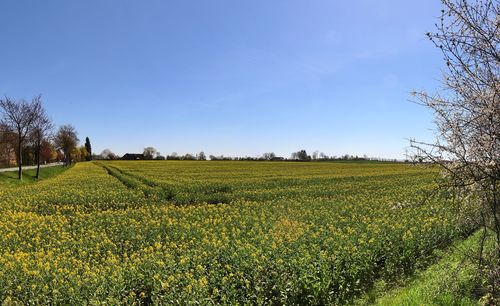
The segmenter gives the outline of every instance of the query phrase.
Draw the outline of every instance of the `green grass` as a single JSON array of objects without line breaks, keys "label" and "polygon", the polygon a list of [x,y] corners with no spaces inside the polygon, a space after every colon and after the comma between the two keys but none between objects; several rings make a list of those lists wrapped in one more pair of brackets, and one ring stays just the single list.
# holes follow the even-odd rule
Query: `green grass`
[{"label": "green grass", "polygon": [[53,177],[63,172],[69,168],[61,166],[54,166],[52,167],[46,167],[40,169],[40,177],[38,180],[35,178],[36,174],[36,169],[23,170],[23,175],[22,180],[18,180],[18,171],[0,172],[0,189],[16,187],[17,186],[25,185],[34,183],[38,181]]},{"label": "green grass", "polygon": [[406,286],[389,290],[388,291],[386,283],[378,283],[371,292],[365,295],[363,299],[359,300],[357,304],[364,305],[474,305],[478,305],[478,301],[474,297],[474,292],[477,286],[480,281],[477,276],[477,267],[470,259],[472,254],[475,254],[483,232],[479,231],[474,234],[465,240],[457,242],[444,251],[440,250],[435,251],[436,255],[439,260],[425,270],[417,272],[407,283]]}]

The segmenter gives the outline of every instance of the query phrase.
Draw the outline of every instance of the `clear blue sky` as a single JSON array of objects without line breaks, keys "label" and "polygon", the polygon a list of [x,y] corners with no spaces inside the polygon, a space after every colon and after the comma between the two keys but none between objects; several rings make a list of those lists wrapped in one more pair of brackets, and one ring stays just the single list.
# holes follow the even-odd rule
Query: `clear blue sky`
[{"label": "clear blue sky", "polygon": [[15,98],[29,98],[41,92],[46,109],[57,124],[71,123],[77,128],[81,140],[90,137],[95,153],[108,147],[116,153],[139,152],[146,146],[156,147],[162,154],[196,152],[218,155],[254,156],[272,151],[287,158],[292,151],[305,149],[309,152],[319,150],[330,155],[350,154],[402,158],[410,137],[431,138],[432,116],[427,110],[408,101],[413,89],[438,89],[442,66],[440,54],[425,37],[425,32],[433,29],[441,8],[438,0],[412,1],[293,1],[254,0],[250,1],[127,1],[123,0],[47,1],[2,0],[0,4],[2,23],[0,30],[0,94]]}]

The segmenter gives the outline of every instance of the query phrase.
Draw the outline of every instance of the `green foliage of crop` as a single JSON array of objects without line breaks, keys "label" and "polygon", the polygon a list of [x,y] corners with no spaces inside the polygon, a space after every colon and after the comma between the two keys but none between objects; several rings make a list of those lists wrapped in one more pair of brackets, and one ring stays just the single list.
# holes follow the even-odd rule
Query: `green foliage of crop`
[{"label": "green foliage of crop", "polygon": [[190,304],[347,304],[381,280],[389,282],[411,273],[430,258],[433,250],[471,231],[471,226],[460,222],[450,200],[438,194],[423,202],[434,185],[436,170],[399,164],[231,162],[118,161],[79,164],[59,176],[33,185],[0,192],[0,301],[40,304]]}]

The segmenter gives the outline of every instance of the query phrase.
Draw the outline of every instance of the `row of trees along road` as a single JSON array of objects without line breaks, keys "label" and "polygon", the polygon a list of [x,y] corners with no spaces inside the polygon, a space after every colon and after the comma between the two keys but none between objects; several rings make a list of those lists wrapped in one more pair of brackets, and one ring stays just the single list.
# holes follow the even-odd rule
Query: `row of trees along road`
[{"label": "row of trees along road", "polygon": [[50,150],[49,154],[56,156],[56,160],[65,160],[65,165],[69,165],[73,160],[72,155],[77,155],[79,160],[90,160],[91,156],[91,146],[88,137],[84,147],[77,148],[79,140],[75,128],[71,125],[62,125],[54,135],[54,124],[46,112],[42,104],[41,96],[36,96],[31,101],[23,100],[14,100],[8,97],[0,99],[0,111],[2,116],[0,118],[0,144],[9,148],[12,148],[15,153],[18,170],[18,178],[22,180],[22,167],[25,162],[23,158],[26,149],[30,147],[35,156],[34,161],[37,166],[36,177],[38,180],[40,173],[41,156],[44,150]]}]

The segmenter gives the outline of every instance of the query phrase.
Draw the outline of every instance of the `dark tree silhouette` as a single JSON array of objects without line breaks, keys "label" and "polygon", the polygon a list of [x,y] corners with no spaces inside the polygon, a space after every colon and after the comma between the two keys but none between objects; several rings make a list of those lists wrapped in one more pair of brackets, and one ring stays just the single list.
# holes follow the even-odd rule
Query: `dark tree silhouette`
[{"label": "dark tree silhouette", "polygon": [[197,156],[197,159],[200,160],[205,160],[207,159],[205,154],[202,150]]},{"label": "dark tree silhouette", "polygon": [[64,152],[65,158],[65,164],[66,166],[70,165],[72,161],[71,156],[71,151],[76,148],[79,140],[77,136],[77,132],[73,126],[68,124],[69,125],[64,125],[60,127],[55,137],[55,142],[56,146]]},{"label": "dark tree silhouette", "polygon": [[291,158],[295,160],[306,161],[311,160],[311,157],[307,154],[306,150],[300,150],[296,152],[294,152],[292,153]]},{"label": "dark tree silhouette", "polygon": [[144,159],[151,160],[156,156],[157,150],[153,147],[146,147],[143,152],[144,155]]},{"label": "dark tree silhouette", "polygon": [[85,144],[85,148],[87,152],[86,160],[88,161],[92,160],[92,149],[91,144],[89,138],[90,137],[86,137]]}]

